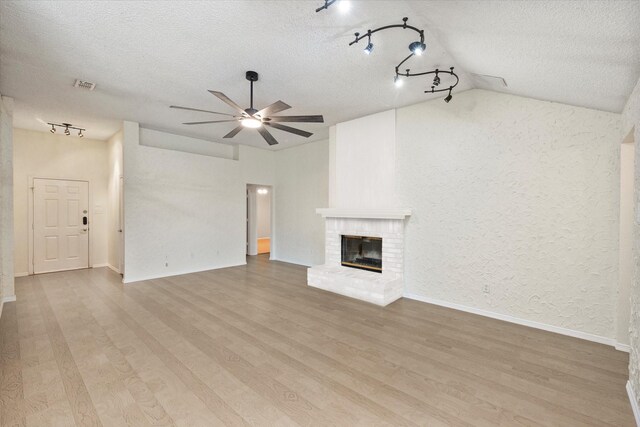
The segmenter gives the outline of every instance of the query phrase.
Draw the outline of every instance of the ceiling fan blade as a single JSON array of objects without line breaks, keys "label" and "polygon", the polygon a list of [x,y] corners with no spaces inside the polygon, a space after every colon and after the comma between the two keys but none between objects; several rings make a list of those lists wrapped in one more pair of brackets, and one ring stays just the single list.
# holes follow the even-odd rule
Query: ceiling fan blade
[{"label": "ceiling fan blade", "polygon": [[256,129],[266,141],[269,145],[274,145],[278,144],[278,142],[264,127],[260,127]]},{"label": "ceiling fan blade", "polygon": [[244,115],[247,113],[237,104],[221,92],[209,90],[209,92],[230,106],[237,110]]},{"label": "ceiling fan blade", "polygon": [[232,138],[242,130],[244,126],[240,125],[239,125],[223,137],[224,138]]},{"label": "ceiling fan blade", "polygon": [[272,123],[266,122],[264,124],[277,129],[295,134],[302,136],[306,138],[310,137],[313,133],[287,126],[276,123]]},{"label": "ceiling fan blade", "polygon": [[170,108],[186,110],[193,111],[210,113],[222,115],[231,116],[233,117],[233,115],[231,114],[224,113],[206,110],[199,109],[186,107],[177,106],[172,105]]},{"label": "ceiling fan blade", "polygon": [[273,116],[267,118],[272,122],[297,122],[318,123],[324,123],[323,115],[308,115],[306,116]]},{"label": "ceiling fan blade", "polygon": [[209,121],[189,122],[182,123],[185,125],[194,125],[205,124],[216,123],[233,122],[237,122],[237,120],[233,119],[231,120],[227,120]]},{"label": "ceiling fan blade", "polygon": [[256,113],[258,115],[262,117],[265,117],[290,108],[292,107],[282,101],[278,101],[262,109]]}]

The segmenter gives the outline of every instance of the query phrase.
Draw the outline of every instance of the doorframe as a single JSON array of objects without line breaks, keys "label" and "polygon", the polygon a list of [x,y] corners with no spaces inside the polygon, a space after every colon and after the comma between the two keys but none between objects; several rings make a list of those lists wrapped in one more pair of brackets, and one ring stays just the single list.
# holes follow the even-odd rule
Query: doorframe
[{"label": "doorframe", "polygon": [[248,213],[248,193],[247,195],[248,186],[265,187],[269,188],[270,202],[270,226],[271,228],[269,260],[277,260],[276,256],[277,244],[275,236],[276,227],[275,222],[276,217],[275,210],[275,193],[276,189],[274,184],[258,184],[251,182],[245,182],[245,237],[244,241],[245,251],[245,256],[248,256],[248,223],[247,219]]},{"label": "doorframe", "polygon": [[88,186],[88,243],[88,268],[93,268],[92,252],[91,247],[93,229],[92,225],[93,221],[93,210],[91,209],[92,203],[91,181],[87,179],[72,179],[29,175],[28,178],[28,239],[28,275],[34,275],[34,210],[35,206],[34,199],[34,179],[60,180],[67,181],[87,182]]}]

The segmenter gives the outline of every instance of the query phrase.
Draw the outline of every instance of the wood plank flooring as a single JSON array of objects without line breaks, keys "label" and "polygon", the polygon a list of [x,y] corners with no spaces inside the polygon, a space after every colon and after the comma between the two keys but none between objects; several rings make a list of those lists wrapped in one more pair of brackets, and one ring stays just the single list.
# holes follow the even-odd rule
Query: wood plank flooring
[{"label": "wood plank flooring", "polygon": [[105,268],[17,278],[17,302],[5,304],[0,324],[0,426],[206,426],[229,425],[452,426],[543,425],[572,426],[634,426],[633,416],[625,391],[628,355],[609,347],[402,298],[385,309],[305,286],[307,268],[250,256],[248,265],[123,285],[118,275]]}]

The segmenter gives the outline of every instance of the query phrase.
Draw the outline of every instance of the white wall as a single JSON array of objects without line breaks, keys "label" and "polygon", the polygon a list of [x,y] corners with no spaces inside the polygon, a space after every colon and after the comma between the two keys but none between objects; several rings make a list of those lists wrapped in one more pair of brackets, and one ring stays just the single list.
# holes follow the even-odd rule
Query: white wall
[{"label": "white wall", "polygon": [[[450,104],[437,100],[399,109],[397,113],[397,180],[400,205],[413,211],[406,230],[406,291],[412,294],[569,329],[612,340],[614,336],[614,319],[618,261],[620,115],[480,90],[472,90],[455,96]],[[491,293],[482,293],[486,285]]]},{"label": "white wall", "polygon": [[108,150],[107,142],[65,135],[60,133],[41,132],[19,129],[14,129],[14,186],[13,190],[15,223],[14,228],[15,239],[14,246],[14,267],[16,275],[26,274],[29,270],[28,233],[29,226],[28,213],[30,186],[29,177],[78,180],[89,180],[90,262],[91,266],[106,265],[108,248],[107,227]]},{"label": "white wall", "polygon": [[395,141],[396,124],[395,109],[338,124],[335,129],[335,144],[331,144],[331,149],[336,151],[331,156],[335,165],[335,170],[330,170],[335,176],[335,192],[332,196],[332,203],[341,208],[394,208],[398,206],[395,197],[395,152],[396,148]]},{"label": "white wall", "polygon": [[301,265],[318,265],[324,263],[324,247],[325,229],[324,220],[316,213],[314,209],[328,206],[329,166],[329,140],[324,140],[299,146],[276,152],[276,185],[274,193],[275,227],[272,233],[276,248],[272,248],[272,258]]},{"label": "white wall", "polygon": [[635,150],[632,135],[629,133],[629,141],[624,142],[621,146],[620,155],[620,216],[619,249],[619,280],[616,310],[616,339],[619,344],[629,345],[629,323],[631,310],[630,295],[633,273],[633,232],[634,162]]},{"label": "white wall", "polygon": [[[124,281],[128,282],[242,264],[245,263],[246,202],[245,193],[247,183],[274,184],[274,152],[243,146],[238,147],[238,160],[157,148],[153,142],[144,139],[153,137],[158,133],[140,131],[137,123],[123,122],[125,202],[125,254]],[[169,134],[161,136],[166,145],[167,139],[176,138],[188,145],[191,139]]]},{"label": "white wall", "polygon": [[120,213],[121,206],[120,193],[121,180],[120,179],[123,175],[123,132],[119,131],[110,138],[108,142],[108,225],[107,233],[108,245],[108,263],[111,268],[121,273],[122,253],[122,241],[123,235],[121,231],[124,226],[121,222]]},{"label": "white wall", "polygon": [[14,283],[13,250],[13,222],[14,218],[13,205],[13,117],[13,98],[0,96],[0,316],[2,311],[2,306],[5,301],[10,301],[15,298]]},{"label": "white wall", "polygon": [[258,185],[258,188],[264,188],[268,190],[268,193],[264,194],[257,193],[257,235],[258,239],[271,237],[271,201],[272,189]]},{"label": "white wall", "polygon": [[[635,154],[634,213],[634,242],[633,246],[634,266],[634,272],[631,292],[630,341],[630,349],[629,382],[636,399],[636,409],[640,410],[640,149],[635,149]],[[622,137],[634,131],[634,140],[637,145],[640,141],[640,80],[639,80],[622,113]],[[640,418],[636,419],[640,424]]]}]

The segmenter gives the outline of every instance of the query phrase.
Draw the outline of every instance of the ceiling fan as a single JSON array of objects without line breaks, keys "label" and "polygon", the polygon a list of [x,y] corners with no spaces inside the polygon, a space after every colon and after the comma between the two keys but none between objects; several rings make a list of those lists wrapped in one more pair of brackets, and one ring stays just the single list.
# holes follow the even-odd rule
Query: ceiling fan
[{"label": "ceiling fan", "polygon": [[253,105],[253,83],[258,81],[258,73],[254,71],[246,71],[246,79],[250,81],[250,108],[244,109],[221,92],[209,90],[209,92],[237,111],[237,114],[231,114],[199,109],[172,105],[171,108],[210,113],[229,116],[233,119],[206,121],[190,122],[182,123],[186,125],[194,125],[215,123],[238,122],[238,126],[224,136],[223,138],[232,138],[244,128],[252,128],[256,129],[269,145],[274,145],[279,143],[265,127],[270,127],[298,135],[307,138],[313,134],[306,131],[281,124],[280,123],[285,122],[324,123],[323,115],[287,116],[273,116],[271,115],[292,108],[288,104],[278,101],[260,110],[255,109]]}]

